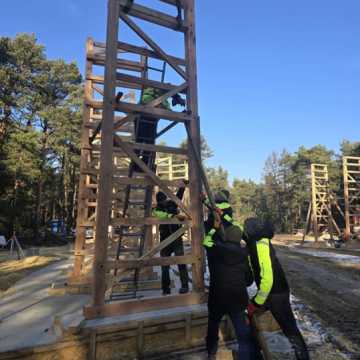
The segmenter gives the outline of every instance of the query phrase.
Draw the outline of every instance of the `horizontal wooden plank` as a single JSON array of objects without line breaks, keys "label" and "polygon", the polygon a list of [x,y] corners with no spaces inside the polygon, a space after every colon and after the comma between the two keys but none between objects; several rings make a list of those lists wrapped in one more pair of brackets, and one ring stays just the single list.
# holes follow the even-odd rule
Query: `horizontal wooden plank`
[{"label": "horizontal wooden plank", "polygon": [[187,122],[192,120],[191,116],[185,113],[176,112],[167,110],[160,108],[156,108],[143,105],[125,103],[121,101],[116,107],[117,110],[127,113],[139,113],[140,115],[151,116],[161,119],[171,120],[179,122]]},{"label": "horizontal wooden plank", "polygon": [[134,149],[144,150],[156,152],[161,153],[178,154],[176,155],[188,156],[188,151],[185,149],[159,145],[146,144],[142,143],[138,143],[126,142],[126,144]]},{"label": "horizontal wooden plank", "polygon": [[184,8],[184,4],[183,1],[185,0],[161,0],[159,1],[172,5],[177,6],[179,3],[181,7]]},{"label": "horizontal wooden plank", "polygon": [[[114,105],[116,110],[126,113],[135,113],[146,116],[151,116],[155,118],[162,119],[171,120],[179,122],[187,122],[192,120],[191,116],[185,113],[176,112],[163,109],[159,108],[156,108],[144,105],[126,103],[124,102],[120,102]],[[103,101],[97,101],[90,99],[86,99],[86,103],[90,106],[96,109],[103,109]]]},{"label": "horizontal wooden plank", "polygon": [[[128,53],[133,53],[146,56],[150,58],[158,59],[162,59],[156,52],[145,47],[138,46],[130,44],[123,42],[118,42],[118,49]],[[172,61],[178,65],[186,66],[186,60],[178,57],[170,56],[169,54],[169,56],[172,60]],[[105,49],[105,43],[98,42],[94,42],[94,46],[97,47]]]},{"label": "horizontal wooden plank", "polygon": [[[172,30],[184,32],[187,27],[182,24],[179,28],[179,24],[176,17],[171,16],[165,13],[134,3],[130,8],[127,13],[130,15],[155,24],[172,29]],[[128,0],[120,0],[120,4],[124,7],[128,4]]]},{"label": "horizontal wooden plank", "polygon": [[[118,59],[116,65],[117,69],[133,71],[140,72],[144,70],[144,66],[142,63],[130,60],[120,59]],[[105,66],[105,56],[100,54],[97,54],[93,52],[91,52],[87,54],[87,59],[93,62],[94,65]]]},{"label": "horizontal wooden plank", "polygon": [[[136,178],[118,177],[120,178],[114,177],[113,180],[116,183],[122,185],[149,186],[153,185],[153,181],[147,177],[143,178]],[[180,187],[185,186],[183,180],[163,180],[163,181],[167,186],[172,187]]]},{"label": "horizontal wooden plank", "polygon": [[[138,84],[134,83],[128,83],[120,81],[117,81],[116,84],[117,87],[122,87],[128,89],[142,90],[142,86]],[[104,84],[104,77],[95,75],[93,74],[88,74],[87,76],[87,80],[89,80],[96,84]],[[91,106],[90,104],[86,104],[87,106]]]},{"label": "horizontal wooden plank", "polygon": [[[126,74],[118,73],[117,74],[117,80],[123,83],[134,84],[149,87],[163,90],[168,91],[170,91],[178,88],[179,86],[168,83],[164,83],[162,82],[139,77]],[[181,93],[186,93],[186,88],[185,86],[182,90],[181,88]]]},{"label": "horizontal wooden plank", "polygon": [[125,225],[126,226],[133,226],[154,225],[191,225],[191,222],[188,220],[182,221],[176,218],[164,219],[162,220],[158,218],[154,217],[148,217],[146,218],[121,218],[112,220],[111,223],[112,225],[117,226]]},{"label": "horizontal wooden plank", "polygon": [[96,307],[94,306],[88,306],[84,308],[84,315],[86,319],[91,319],[119,315],[128,315],[138,313],[178,307],[188,306],[206,303],[207,297],[205,293],[196,293],[194,292],[187,294],[162,297],[147,298],[110,303],[103,306]]},{"label": "horizontal wooden plank", "polygon": [[167,266],[183,264],[192,264],[196,262],[196,258],[192,255],[188,255],[184,256],[159,257],[141,260],[128,260],[108,261],[106,264],[106,269],[109,271],[115,269],[139,269],[144,267],[163,266]]},{"label": "horizontal wooden plank", "polygon": [[[134,126],[130,123],[125,123],[127,124],[120,126],[122,127],[116,130],[118,132],[122,132],[126,133],[133,134],[134,130]],[[90,129],[96,130],[99,126],[100,122],[99,121],[95,121],[93,122],[87,122],[83,125],[86,127]]]},{"label": "horizontal wooden plank", "polygon": [[[140,143],[136,143],[125,141],[123,142],[128,146],[133,149],[137,149],[142,150],[162,153],[166,153],[175,154],[183,156],[187,156],[188,152],[184,149],[165,146]],[[100,145],[92,145],[88,147],[82,147],[87,150],[100,151],[101,147]],[[124,151],[119,147],[113,147],[113,152],[122,154],[124,154]],[[130,138],[126,136],[121,137],[117,135],[114,136],[118,139],[120,139],[119,138],[127,140]]]}]

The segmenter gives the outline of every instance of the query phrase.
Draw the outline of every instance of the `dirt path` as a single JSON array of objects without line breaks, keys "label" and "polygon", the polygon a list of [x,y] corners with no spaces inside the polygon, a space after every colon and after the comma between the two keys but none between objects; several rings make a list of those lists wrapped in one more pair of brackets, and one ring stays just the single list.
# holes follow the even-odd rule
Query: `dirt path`
[{"label": "dirt path", "polygon": [[346,264],[326,258],[322,258],[297,252],[290,248],[278,247],[277,249],[278,255],[288,275],[288,277],[293,293],[310,307],[328,329],[331,335],[331,339],[337,346],[342,348],[351,354],[353,359],[360,359],[360,269],[358,264]]}]

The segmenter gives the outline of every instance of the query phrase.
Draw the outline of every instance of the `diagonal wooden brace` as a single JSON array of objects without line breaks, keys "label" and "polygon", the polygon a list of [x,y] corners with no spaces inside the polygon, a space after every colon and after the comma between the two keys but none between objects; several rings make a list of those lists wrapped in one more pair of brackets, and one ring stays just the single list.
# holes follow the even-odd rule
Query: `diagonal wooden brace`
[{"label": "diagonal wooden brace", "polygon": [[181,76],[186,80],[188,79],[186,72],[177,65],[171,58],[171,57],[166,54],[164,50],[160,49],[162,48],[146,34],[142,31],[140,27],[125,14],[124,12],[120,11],[120,18],[136,33],[137,33],[140,38],[146,43],[158,54],[160,58],[164,60]]},{"label": "diagonal wooden brace", "polygon": [[178,199],[166,185],[163,181],[158,178],[156,174],[152,171],[150,169],[136,154],[133,150],[126,145],[120,138],[116,138],[116,144],[123,149],[123,150],[137,166],[139,166],[144,172],[154,183],[156,185],[172,200],[176,203],[183,212],[187,215],[190,220],[191,218],[191,213],[189,209],[182,203],[180,199]]}]

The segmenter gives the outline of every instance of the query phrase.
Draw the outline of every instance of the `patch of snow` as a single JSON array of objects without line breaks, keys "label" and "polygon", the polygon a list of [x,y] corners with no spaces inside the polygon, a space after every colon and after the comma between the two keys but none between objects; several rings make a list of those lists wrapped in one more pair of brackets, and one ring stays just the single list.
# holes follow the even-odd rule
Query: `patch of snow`
[{"label": "patch of snow", "polygon": [[301,248],[295,247],[291,247],[291,250],[295,252],[304,254],[316,257],[323,258],[327,259],[334,262],[345,262],[351,264],[360,264],[360,256],[349,255],[345,254],[340,254],[332,252],[315,250],[316,249]]}]

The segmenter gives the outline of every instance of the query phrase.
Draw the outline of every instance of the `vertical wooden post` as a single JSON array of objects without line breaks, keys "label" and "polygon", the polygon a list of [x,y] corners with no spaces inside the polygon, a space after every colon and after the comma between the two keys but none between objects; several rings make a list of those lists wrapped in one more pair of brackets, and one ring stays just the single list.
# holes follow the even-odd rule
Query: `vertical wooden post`
[{"label": "vertical wooden post", "polygon": [[103,306],[105,297],[106,285],[105,279],[106,275],[105,263],[107,259],[108,233],[108,227],[110,223],[110,214],[112,201],[111,197],[111,193],[113,170],[113,130],[114,110],[116,83],[117,43],[118,39],[119,17],[120,6],[118,0],[108,0],[108,7],[107,34],[106,48],[105,71],[105,79],[103,105],[102,119],[101,140],[100,175],[99,180],[97,210],[96,224],[94,270],[94,298],[93,296],[94,306]]},{"label": "vertical wooden post", "polygon": [[[84,255],[79,253],[80,251],[84,250],[86,240],[85,233],[85,228],[82,223],[87,219],[87,215],[88,208],[86,204],[86,196],[88,175],[84,173],[88,163],[88,158],[90,154],[89,145],[89,131],[86,127],[86,123],[90,120],[91,109],[89,105],[87,105],[86,99],[91,98],[92,92],[92,83],[90,80],[86,80],[85,84],[85,88],[83,112],[83,120],[81,140],[80,174],[79,179],[78,201],[77,214],[76,239],[75,242],[75,257],[73,273],[74,277],[80,276],[84,259]],[[88,37],[86,45],[86,54],[93,50],[93,40]],[[92,63],[88,59],[86,62],[86,68],[85,72],[86,76],[92,74]]]},{"label": "vertical wooden post", "polygon": [[[188,106],[188,110],[191,114],[190,132],[194,146],[200,156],[201,152],[200,123],[198,115],[197,81],[196,47],[195,24],[195,17],[194,0],[187,0],[184,2],[185,20],[187,25],[187,29],[185,33],[185,48],[187,60],[186,69],[188,80],[188,89],[187,94]],[[189,145],[189,170],[191,205],[191,214],[193,223],[191,232],[192,244],[192,252],[199,260],[192,266],[193,282],[194,291],[204,292],[203,258],[202,239],[204,235],[203,232],[203,213],[202,204],[200,199],[201,187],[199,172],[196,162],[196,155],[193,154],[193,147]]]},{"label": "vertical wooden post", "polygon": [[311,221],[312,207],[312,205],[310,201],[307,213],[306,221],[304,229],[304,235],[303,233],[302,243],[306,242],[305,241],[306,236],[309,230],[310,225]]},{"label": "vertical wooden post", "polygon": [[347,165],[347,158],[343,156],[343,173],[344,189],[344,193],[345,213],[345,227],[344,240],[349,242],[351,234],[350,215],[349,191],[349,177]]},{"label": "vertical wooden post", "polygon": [[315,173],[316,169],[314,164],[311,164],[311,171],[312,191],[312,211],[313,227],[315,238],[315,242],[318,242],[319,234],[317,212],[317,199],[316,184]]}]

